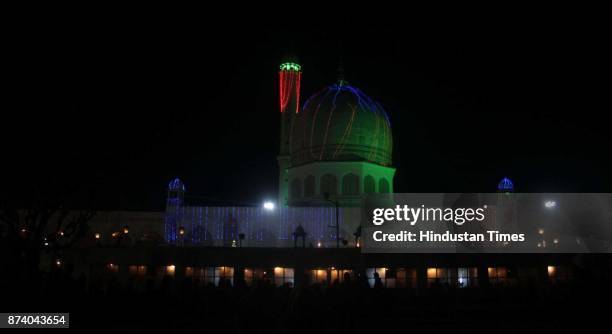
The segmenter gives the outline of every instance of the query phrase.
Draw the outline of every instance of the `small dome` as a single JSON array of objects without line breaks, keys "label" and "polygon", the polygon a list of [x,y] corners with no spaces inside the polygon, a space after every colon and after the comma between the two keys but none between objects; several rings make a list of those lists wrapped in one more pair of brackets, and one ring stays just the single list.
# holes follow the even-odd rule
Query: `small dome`
[{"label": "small dome", "polygon": [[183,182],[178,178],[176,178],[170,182],[168,186],[168,190],[173,191],[185,191],[185,186]]},{"label": "small dome", "polygon": [[392,159],[392,141],[391,126],[387,114],[378,102],[373,100],[358,89],[342,82],[332,85],[313,95],[306,101],[302,109],[295,117],[291,133],[291,161],[293,165],[299,165],[315,161],[366,161],[385,166],[391,165]]},{"label": "small dome", "polygon": [[505,177],[499,182],[498,186],[498,190],[504,192],[512,192],[514,191],[514,187],[513,183],[509,178]]}]

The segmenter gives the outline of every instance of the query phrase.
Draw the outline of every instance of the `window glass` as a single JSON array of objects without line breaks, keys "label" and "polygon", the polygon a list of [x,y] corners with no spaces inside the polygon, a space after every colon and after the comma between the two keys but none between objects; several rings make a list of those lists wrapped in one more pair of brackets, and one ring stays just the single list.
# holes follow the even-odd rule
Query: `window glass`
[{"label": "window glass", "polygon": [[281,286],[286,284],[292,286],[293,286],[294,282],[294,269],[292,268],[275,267],[273,272],[274,274],[274,284],[277,286]]}]

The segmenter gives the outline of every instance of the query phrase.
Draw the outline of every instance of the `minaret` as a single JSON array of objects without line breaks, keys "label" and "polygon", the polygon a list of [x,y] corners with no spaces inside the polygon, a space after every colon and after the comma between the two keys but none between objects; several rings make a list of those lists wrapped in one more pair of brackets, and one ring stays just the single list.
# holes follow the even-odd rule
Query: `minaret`
[{"label": "minaret", "polygon": [[513,232],[517,232],[517,217],[518,217],[515,197],[514,193],[515,189],[513,181],[506,177],[504,177],[498,184],[498,189],[496,214],[497,214],[495,225],[494,227],[505,233]]},{"label": "minaret", "polygon": [[291,129],[295,115],[299,112],[301,73],[301,66],[295,62],[285,62],[280,65],[279,76],[279,96],[281,119],[281,128],[280,149],[278,157],[279,169],[279,206],[287,206],[288,198],[288,188],[289,184],[288,175],[288,169],[290,166],[290,149]]},{"label": "minaret", "polygon": [[165,228],[165,237],[167,242],[171,244],[175,243],[177,240],[177,233],[179,225],[182,220],[182,209],[184,202],[185,187],[183,183],[179,178],[176,178],[170,182],[168,186],[168,191],[166,207]]}]

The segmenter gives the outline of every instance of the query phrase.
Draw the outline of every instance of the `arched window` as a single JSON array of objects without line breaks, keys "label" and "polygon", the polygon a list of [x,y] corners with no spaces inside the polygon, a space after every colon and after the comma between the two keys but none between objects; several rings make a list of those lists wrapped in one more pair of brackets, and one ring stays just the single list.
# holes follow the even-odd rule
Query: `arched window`
[{"label": "arched window", "polygon": [[385,179],[384,178],[379,180],[379,193],[389,193],[390,191],[390,187],[389,182]]},{"label": "arched window", "polygon": [[342,186],[342,194],[345,195],[359,195],[359,177],[355,174],[350,173],[352,174],[348,174],[343,177]]},{"label": "arched window", "polygon": [[304,196],[307,197],[313,197],[315,194],[315,177],[312,175],[308,175],[305,180],[304,189]]},{"label": "arched window", "polygon": [[373,177],[369,175],[367,175],[364,179],[364,192],[368,194],[376,193],[375,192],[375,181]]},{"label": "arched window", "polygon": [[296,179],[293,179],[290,185],[290,198],[293,199],[297,199],[301,197],[302,193],[302,187],[301,180],[298,178],[294,178]]},{"label": "arched window", "polygon": [[321,177],[320,191],[321,189],[321,195],[324,195],[325,193],[329,193],[329,195],[336,195],[338,186],[337,185],[337,179],[335,175],[330,174],[326,174]]}]

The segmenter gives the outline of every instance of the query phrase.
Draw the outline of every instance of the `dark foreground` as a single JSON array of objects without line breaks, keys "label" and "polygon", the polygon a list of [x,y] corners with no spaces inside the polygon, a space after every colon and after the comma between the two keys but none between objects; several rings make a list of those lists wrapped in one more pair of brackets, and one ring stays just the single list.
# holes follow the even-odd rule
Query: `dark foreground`
[{"label": "dark foreground", "polygon": [[177,282],[169,278],[156,285],[151,282],[141,291],[107,282],[102,286],[89,286],[84,279],[72,279],[60,271],[32,280],[14,279],[3,273],[1,282],[2,312],[71,312],[71,329],[109,333],[122,332],[278,333],[398,333],[451,330],[466,330],[508,332],[523,330],[527,332],[561,332],[576,326],[583,329],[602,324],[608,329],[610,287],[607,281],[597,281],[578,278],[571,283],[534,287],[498,287],[459,289],[442,286],[435,286],[417,295],[412,289],[374,289],[355,281],[324,287],[313,285],[303,288],[274,287],[264,283],[255,288],[244,287],[239,281],[232,287],[223,284],[219,287],[196,287],[191,281]]}]

